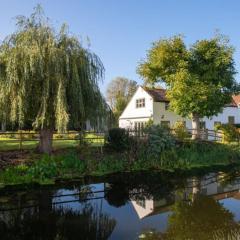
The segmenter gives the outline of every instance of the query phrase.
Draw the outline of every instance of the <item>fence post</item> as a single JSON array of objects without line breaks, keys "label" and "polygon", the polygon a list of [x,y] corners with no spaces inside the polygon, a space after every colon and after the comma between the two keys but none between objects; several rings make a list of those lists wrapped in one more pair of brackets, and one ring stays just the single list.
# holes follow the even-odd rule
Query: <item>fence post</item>
[{"label": "fence post", "polygon": [[20,138],[19,148],[22,152],[22,130],[20,130],[20,134],[19,132]]},{"label": "fence post", "polygon": [[209,140],[208,137],[208,129],[205,129],[205,137],[204,135],[205,140]]}]

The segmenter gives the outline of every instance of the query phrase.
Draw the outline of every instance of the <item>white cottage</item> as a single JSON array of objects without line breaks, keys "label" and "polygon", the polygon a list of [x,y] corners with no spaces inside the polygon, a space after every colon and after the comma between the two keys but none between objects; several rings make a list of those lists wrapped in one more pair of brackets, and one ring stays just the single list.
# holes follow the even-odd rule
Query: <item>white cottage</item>
[{"label": "white cottage", "polygon": [[[152,89],[139,86],[137,90],[121,115],[119,119],[119,127],[132,129],[133,128],[139,128],[143,126],[147,122],[151,119],[154,124],[162,124],[167,125],[171,127],[178,121],[183,121],[188,129],[192,129],[192,124],[191,119],[185,118],[182,117],[169,110],[169,102],[166,96],[166,90],[164,89],[156,88]],[[224,107],[222,112],[217,115],[210,118],[205,117],[201,119],[201,127],[206,129],[213,130],[215,125],[221,123],[231,123],[235,124],[240,123],[240,95],[232,96],[232,102]]]}]

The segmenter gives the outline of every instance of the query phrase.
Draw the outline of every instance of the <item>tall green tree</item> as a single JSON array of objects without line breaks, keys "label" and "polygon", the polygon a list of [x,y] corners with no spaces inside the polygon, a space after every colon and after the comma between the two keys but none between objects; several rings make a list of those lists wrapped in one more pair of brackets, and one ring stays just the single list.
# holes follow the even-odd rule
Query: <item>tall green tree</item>
[{"label": "tall green tree", "polygon": [[26,17],[22,16],[18,17],[16,22],[17,30],[3,41],[0,46],[0,108],[3,116],[13,122],[17,122],[21,129],[26,122],[31,122],[33,127],[40,130],[40,138],[39,151],[49,153],[52,149],[52,135],[54,130],[65,131],[68,127],[75,128],[81,128],[84,122],[88,119],[93,124],[106,113],[106,104],[99,90],[98,83],[102,78],[104,73],[104,68],[102,63],[98,56],[93,53],[88,49],[83,48],[78,38],[69,34],[67,27],[64,24],[59,31],[53,28],[44,14],[40,6],[38,6],[30,17]]},{"label": "tall green tree", "polygon": [[137,88],[137,82],[124,77],[116,77],[108,84],[107,89],[106,98],[109,103],[111,108],[113,111],[115,118],[118,119],[128,103],[135,92]]},{"label": "tall green tree", "polygon": [[216,36],[211,39],[198,41],[189,48],[187,48],[183,40],[182,36],[175,36],[168,39],[162,39],[154,43],[152,47],[148,52],[146,60],[139,64],[137,72],[143,77],[145,84],[153,85],[160,82],[166,83],[167,91],[167,96],[170,101],[170,106],[173,111],[182,116],[191,118],[195,136],[197,138],[199,137],[200,123],[200,119],[204,117],[210,117],[217,114],[222,111],[224,105],[231,102],[231,96],[236,90],[236,83],[233,76],[236,72],[234,65],[233,54],[234,50],[227,40],[221,36]]}]

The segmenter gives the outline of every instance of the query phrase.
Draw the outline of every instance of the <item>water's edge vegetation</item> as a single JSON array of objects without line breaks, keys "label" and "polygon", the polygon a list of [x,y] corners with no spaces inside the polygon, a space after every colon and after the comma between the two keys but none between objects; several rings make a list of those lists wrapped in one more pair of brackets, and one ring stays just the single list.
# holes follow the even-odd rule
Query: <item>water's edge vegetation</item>
[{"label": "water's edge vegetation", "polygon": [[181,172],[204,171],[204,169],[208,171],[212,169],[222,169],[227,167],[240,166],[240,152],[239,147],[235,145],[215,143],[208,143],[188,142],[163,151],[158,155],[154,155],[147,153],[133,153],[130,151],[112,151],[108,148],[103,148],[102,152],[100,148],[87,147],[86,145],[84,148],[67,150],[65,152],[51,155],[33,155],[34,159],[25,162],[19,165],[8,167],[0,172],[0,188],[12,185],[32,184],[36,183],[41,185],[48,184],[53,184],[57,181],[62,180],[72,180],[81,178],[87,176],[101,176],[116,173],[143,171],[165,171],[174,173]]}]

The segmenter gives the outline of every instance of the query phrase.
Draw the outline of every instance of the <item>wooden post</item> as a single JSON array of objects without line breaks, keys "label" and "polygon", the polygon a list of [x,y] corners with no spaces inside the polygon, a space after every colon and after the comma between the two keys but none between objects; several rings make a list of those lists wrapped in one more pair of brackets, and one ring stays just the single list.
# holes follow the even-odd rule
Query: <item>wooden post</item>
[{"label": "wooden post", "polygon": [[19,149],[22,151],[22,131],[21,129],[19,133],[20,137]]},{"label": "wooden post", "polygon": [[204,129],[205,134],[204,139],[204,140],[208,140],[208,129]]}]

